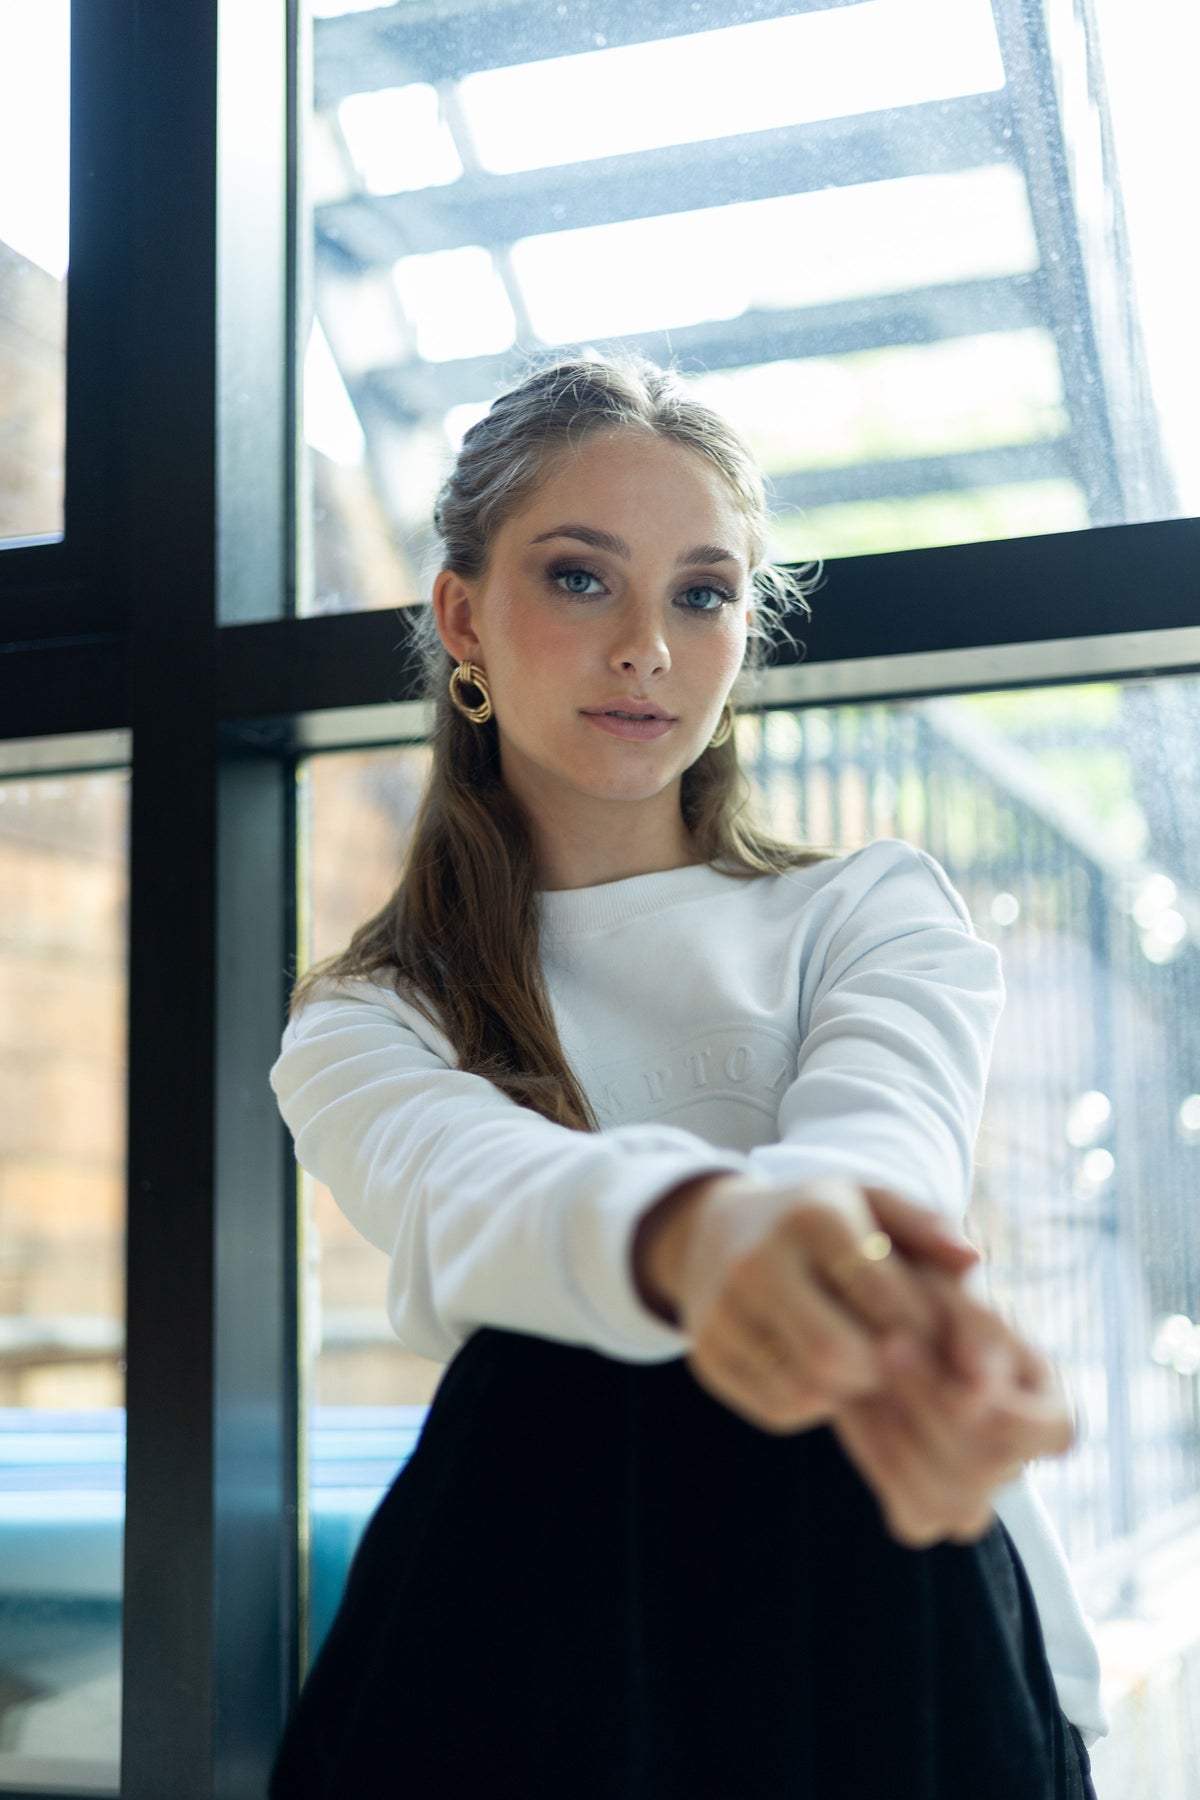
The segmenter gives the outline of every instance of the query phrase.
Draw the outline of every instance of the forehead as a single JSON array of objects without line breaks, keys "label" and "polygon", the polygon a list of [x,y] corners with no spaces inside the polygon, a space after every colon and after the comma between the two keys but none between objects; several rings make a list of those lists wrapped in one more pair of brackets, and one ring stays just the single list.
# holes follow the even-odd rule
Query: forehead
[{"label": "forehead", "polygon": [[701,542],[725,544],[748,562],[751,531],[744,510],[723,474],[708,458],[686,446],[653,433],[627,429],[591,433],[580,442],[551,454],[538,480],[500,532],[511,543],[528,538],[562,520],[578,521],[625,538],[633,548],[686,548]]}]

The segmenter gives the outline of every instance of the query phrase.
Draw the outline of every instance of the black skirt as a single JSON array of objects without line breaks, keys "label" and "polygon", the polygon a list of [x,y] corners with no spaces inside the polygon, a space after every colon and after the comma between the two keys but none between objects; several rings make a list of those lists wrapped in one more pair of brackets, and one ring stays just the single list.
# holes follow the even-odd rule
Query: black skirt
[{"label": "black skirt", "polygon": [[1026,1574],[1002,1525],[972,1545],[906,1549],[888,1536],[873,1497],[827,1428],[774,1437],[744,1422],[697,1385],[683,1360],[645,1365],[490,1327],[475,1332],[445,1371],[416,1450],[369,1523],[350,1570],[345,1596],[289,1722],[270,1788],[272,1800],[889,1800],[1084,1800],[1087,1753],[1059,1709]]}]

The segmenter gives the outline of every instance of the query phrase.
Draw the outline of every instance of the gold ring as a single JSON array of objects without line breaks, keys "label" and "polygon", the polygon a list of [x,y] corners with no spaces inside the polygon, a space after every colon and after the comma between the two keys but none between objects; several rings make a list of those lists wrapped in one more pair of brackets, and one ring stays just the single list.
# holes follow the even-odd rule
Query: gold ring
[{"label": "gold ring", "polygon": [[849,1287],[865,1264],[882,1262],[890,1256],[893,1248],[892,1241],[886,1232],[876,1229],[864,1237],[854,1251],[838,1259],[829,1271],[830,1279],[839,1287]]}]

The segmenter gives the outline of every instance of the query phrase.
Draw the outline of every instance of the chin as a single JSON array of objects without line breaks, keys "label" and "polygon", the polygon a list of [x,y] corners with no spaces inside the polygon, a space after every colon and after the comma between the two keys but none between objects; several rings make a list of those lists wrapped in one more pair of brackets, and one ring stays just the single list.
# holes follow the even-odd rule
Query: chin
[{"label": "chin", "polygon": [[673,773],[659,778],[645,777],[638,781],[614,779],[610,782],[584,778],[572,784],[581,792],[591,798],[629,804],[635,804],[654,800],[673,784],[676,777]]},{"label": "chin", "polygon": [[539,785],[547,777],[590,799],[634,804],[654,799],[678,780],[687,763],[680,761],[677,746],[673,746],[670,760],[650,754],[659,746],[652,743],[642,747],[643,755],[630,756],[630,744],[602,738],[581,753],[579,744],[522,746],[518,750],[519,760],[531,773],[536,770],[535,783]]}]

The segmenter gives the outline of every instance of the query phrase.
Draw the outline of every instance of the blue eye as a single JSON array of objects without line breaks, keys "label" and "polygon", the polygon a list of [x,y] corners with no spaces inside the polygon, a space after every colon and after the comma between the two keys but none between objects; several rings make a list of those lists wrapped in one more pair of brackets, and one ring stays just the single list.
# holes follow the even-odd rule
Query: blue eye
[{"label": "blue eye", "polygon": [[[736,597],[725,589],[706,584],[685,589],[680,598],[685,609],[697,612],[715,612]],[[709,603],[697,602],[697,597],[708,597]]]},{"label": "blue eye", "polygon": [[569,567],[551,571],[551,578],[570,594],[579,597],[588,597],[603,590],[603,582],[589,570],[579,567]]}]

